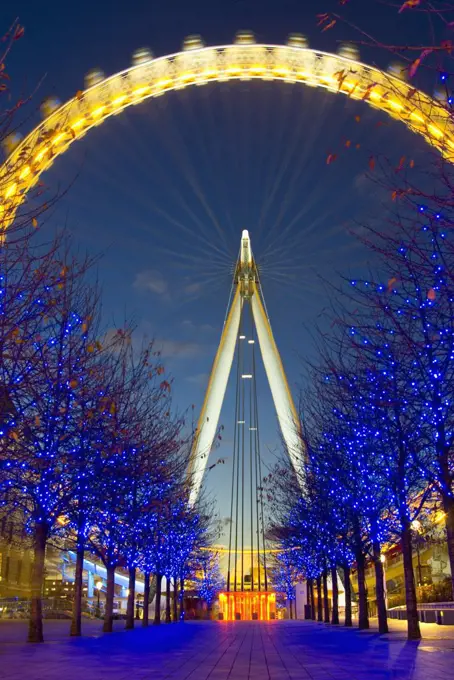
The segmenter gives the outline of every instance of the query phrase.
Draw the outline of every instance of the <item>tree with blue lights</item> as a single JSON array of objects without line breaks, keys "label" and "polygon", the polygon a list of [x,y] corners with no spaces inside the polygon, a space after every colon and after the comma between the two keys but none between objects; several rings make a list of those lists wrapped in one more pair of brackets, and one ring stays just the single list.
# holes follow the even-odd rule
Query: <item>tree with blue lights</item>
[{"label": "tree with blue lights", "polygon": [[195,574],[195,585],[196,591],[201,599],[206,603],[209,613],[214,602],[220,593],[225,587],[225,580],[220,570],[219,555],[215,550],[206,549],[199,552],[195,560],[197,567]]},{"label": "tree with blue lights", "polygon": [[[86,318],[94,314],[97,301],[97,291],[86,284],[82,275],[87,265],[68,258],[54,261],[54,275],[44,286],[46,296],[51,295],[46,311],[29,325],[20,326],[4,340],[0,381],[6,391],[11,407],[3,423],[1,440],[2,462],[0,483],[3,496],[7,493],[13,508],[20,510],[25,518],[25,529],[32,535],[34,555],[29,641],[42,641],[41,594],[46,544],[50,537],[62,533],[73,490],[71,482],[75,456],[73,434],[77,427],[76,418],[84,381],[87,377],[85,357],[90,340],[86,327]],[[36,305],[36,300],[29,300],[29,304]]]}]

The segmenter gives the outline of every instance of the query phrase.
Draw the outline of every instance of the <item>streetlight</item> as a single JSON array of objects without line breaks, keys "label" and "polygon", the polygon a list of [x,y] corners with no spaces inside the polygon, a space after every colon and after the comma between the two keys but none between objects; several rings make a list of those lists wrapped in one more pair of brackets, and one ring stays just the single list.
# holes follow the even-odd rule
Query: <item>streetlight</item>
[{"label": "streetlight", "polygon": [[102,588],[102,584],[103,585],[101,581],[99,581],[95,583],[95,588],[97,592],[97,609],[96,616],[100,617],[100,592]]}]

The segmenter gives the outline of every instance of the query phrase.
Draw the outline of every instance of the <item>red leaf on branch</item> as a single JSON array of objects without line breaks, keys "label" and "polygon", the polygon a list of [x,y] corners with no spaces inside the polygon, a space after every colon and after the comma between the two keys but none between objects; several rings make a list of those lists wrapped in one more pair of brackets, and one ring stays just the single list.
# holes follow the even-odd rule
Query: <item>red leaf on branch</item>
[{"label": "red leaf on branch", "polygon": [[412,8],[416,7],[420,4],[420,0],[406,0],[401,7],[400,6],[399,13],[400,13],[406,9],[408,8]]},{"label": "red leaf on branch", "polygon": [[422,61],[426,56],[432,52],[432,49],[425,49],[420,55],[411,65],[409,69],[409,76],[410,78],[414,76]]},{"label": "red leaf on branch", "polygon": [[13,40],[17,40],[21,38],[24,34],[25,30],[23,26],[17,25],[13,36]]},{"label": "red leaf on branch", "polygon": [[332,28],[337,22],[338,21],[334,19],[327,25],[322,29],[322,32],[324,32]]},{"label": "red leaf on branch", "polygon": [[375,160],[373,156],[370,156],[369,161],[369,169],[373,171],[375,167]]},{"label": "red leaf on branch", "polygon": [[337,155],[335,154],[329,154],[327,158],[326,163],[328,165],[335,161],[337,157]]}]

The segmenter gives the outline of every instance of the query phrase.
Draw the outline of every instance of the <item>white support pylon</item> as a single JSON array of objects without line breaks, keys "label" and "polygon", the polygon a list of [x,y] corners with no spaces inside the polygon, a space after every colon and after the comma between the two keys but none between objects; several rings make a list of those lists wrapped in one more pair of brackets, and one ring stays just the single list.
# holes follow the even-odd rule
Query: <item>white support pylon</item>
[{"label": "white support pylon", "polygon": [[216,433],[220,414],[235,351],[243,308],[245,301],[250,302],[258,340],[264,365],[283,438],[292,464],[301,483],[302,464],[305,452],[301,436],[298,417],[288,384],[283,366],[274,338],[262,298],[257,268],[253,258],[248,230],[244,230],[242,235],[239,260],[236,268],[234,281],[235,293],[229,310],[211,372],[190,456],[188,471],[188,478],[191,488],[189,502],[194,505],[198,497],[208,459]]}]

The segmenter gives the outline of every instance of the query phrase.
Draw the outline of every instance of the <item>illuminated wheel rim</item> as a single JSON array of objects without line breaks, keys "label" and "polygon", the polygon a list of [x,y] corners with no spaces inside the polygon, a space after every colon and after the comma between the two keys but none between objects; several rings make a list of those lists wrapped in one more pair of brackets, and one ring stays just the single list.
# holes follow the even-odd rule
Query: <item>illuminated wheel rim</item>
[{"label": "illuminated wheel rim", "polygon": [[150,58],[135,66],[104,79],[80,93],[61,106],[34,129],[11,154],[0,169],[0,219],[3,231],[10,226],[28,191],[36,185],[40,176],[73,142],[82,137],[93,127],[131,106],[150,98],[193,85],[234,80],[275,80],[324,88],[334,93],[342,93],[353,99],[361,100],[403,122],[408,128],[424,137],[429,144],[439,150],[443,157],[452,162],[454,155],[454,126],[443,104],[395,76],[344,56],[326,53],[299,46],[290,45],[240,44],[211,47],[197,47],[159,58]]}]

